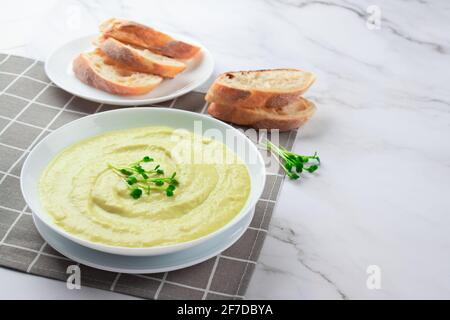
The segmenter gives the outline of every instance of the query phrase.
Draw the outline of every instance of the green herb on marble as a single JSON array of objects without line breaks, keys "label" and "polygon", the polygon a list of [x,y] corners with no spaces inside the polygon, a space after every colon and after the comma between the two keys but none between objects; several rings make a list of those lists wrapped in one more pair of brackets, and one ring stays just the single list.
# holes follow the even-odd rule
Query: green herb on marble
[{"label": "green herb on marble", "polygon": [[315,172],[319,168],[321,161],[316,151],[313,156],[309,156],[299,155],[289,151],[281,146],[277,146],[268,140],[263,145],[275,158],[279,163],[289,178],[295,180],[300,178],[300,174],[305,170],[311,173]]}]

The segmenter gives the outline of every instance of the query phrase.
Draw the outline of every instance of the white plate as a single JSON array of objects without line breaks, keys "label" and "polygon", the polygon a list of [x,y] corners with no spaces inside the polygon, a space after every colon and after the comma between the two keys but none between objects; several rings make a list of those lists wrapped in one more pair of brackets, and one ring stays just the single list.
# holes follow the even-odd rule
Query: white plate
[{"label": "white plate", "polygon": [[[108,253],[133,256],[148,256],[172,253],[186,249],[211,240],[240,222],[256,204],[262,193],[265,183],[265,167],[263,158],[254,143],[241,132],[227,124],[205,115],[181,110],[166,108],[128,108],[93,114],[71,122],[61,127],[48,135],[32,149],[23,165],[21,175],[21,188],[25,201],[33,212],[50,228],[64,237],[86,247]],[[108,131],[141,127],[147,126],[166,126],[174,128],[183,129],[213,138],[231,148],[246,164],[250,176],[251,188],[249,198],[239,213],[229,222],[217,230],[211,233],[196,239],[171,245],[140,248],[118,247],[90,241],[72,234],[55,224],[41,204],[38,191],[38,184],[41,174],[51,160],[60,152],[69,146],[79,141]],[[201,132],[195,132],[199,125],[201,123]]]},{"label": "white plate", "polygon": [[45,68],[47,75],[56,85],[69,92],[75,95],[83,98],[101,103],[116,105],[126,105],[131,106],[136,105],[153,104],[173,99],[188,92],[193,90],[208,80],[212,73],[214,68],[214,62],[211,54],[206,48],[194,40],[178,35],[172,35],[176,38],[201,47],[201,52],[188,62],[187,69],[172,79],[165,79],[162,83],[149,93],[137,96],[129,96],[125,97],[111,94],[92,87],[85,84],[76,78],[72,70],[72,62],[80,53],[90,51],[94,48],[92,41],[99,35],[97,34],[76,39],[69,42],[56,49],[48,58],[45,63]]},{"label": "white plate", "polygon": [[219,254],[224,251],[236,242],[243,234],[250,224],[254,214],[253,208],[241,222],[208,242],[193,247],[180,252],[158,256],[142,257],[126,256],[110,254],[87,248],[63,237],[44,224],[34,213],[33,218],[38,231],[50,246],[63,255],[75,261],[88,266],[103,270],[124,273],[142,274],[143,273],[157,273],[171,271],[188,267],[205,261]]}]

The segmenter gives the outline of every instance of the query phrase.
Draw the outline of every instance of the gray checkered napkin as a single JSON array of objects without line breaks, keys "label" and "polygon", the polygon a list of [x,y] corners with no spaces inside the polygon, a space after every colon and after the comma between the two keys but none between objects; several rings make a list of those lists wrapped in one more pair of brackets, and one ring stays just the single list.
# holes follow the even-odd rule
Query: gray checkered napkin
[{"label": "gray checkered napkin", "polygon": [[[53,130],[71,121],[92,113],[115,109],[115,106],[100,104],[75,97],[52,84],[45,74],[42,62],[17,56],[0,54],[0,265],[6,267],[33,274],[65,281],[67,277],[66,268],[74,262],[55,251],[41,238],[34,226],[30,212],[24,201],[19,187],[20,171],[24,160],[34,145]],[[82,285],[109,290],[140,297],[155,299],[243,299],[265,238],[272,213],[284,176],[278,171],[267,174],[267,181],[262,197],[257,204],[254,218],[251,225],[237,243],[217,256],[197,265],[180,270],[158,274],[139,275],[121,274],[99,270],[81,265]],[[205,112],[204,93],[192,92],[174,100],[165,102],[158,105],[197,112]],[[290,149],[296,136],[296,131],[280,134],[280,144]]]}]

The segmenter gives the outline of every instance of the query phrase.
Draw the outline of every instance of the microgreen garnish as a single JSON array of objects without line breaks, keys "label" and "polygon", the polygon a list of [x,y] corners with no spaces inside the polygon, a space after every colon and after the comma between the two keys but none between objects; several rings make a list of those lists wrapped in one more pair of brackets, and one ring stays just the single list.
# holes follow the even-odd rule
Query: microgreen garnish
[{"label": "microgreen garnish", "polygon": [[142,193],[142,189],[136,188],[134,189],[132,189],[131,193],[130,191],[130,196],[134,198],[135,199],[137,199],[141,197]]},{"label": "microgreen garnish", "polygon": [[130,191],[130,196],[135,199],[139,199],[142,195],[144,191],[148,196],[153,191],[165,192],[168,197],[173,196],[178,182],[175,178],[177,172],[174,172],[170,177],[160,177],[165,173],[158,163],[153,170],[147,170],[140,164],[154,161],[154,159],[148,156],[142,157],[142,159],[124,167],[119,167],[109,164],[109,168],[122,178],[127,185]]},{"label": "microgreen garnish", "polygon": [[125,175],[128,176],[129,176],[133,174],[132,172],[127,170],[128,169],[120,169],[120,172]]},{"label": "microgreen garnish", "polygon": [[[300,174],[305,170],[311,173],[315,171],[319,168],[320,164],[320,159],[316,152],[311,156],[299,155],[289,151],[282,147],[279,147],[267,140],[263,146],[274,155],[277,160],[290,179],[296,180],[300,178]],[[310,161],[315,161],[315,164],[310,164]],[[281,157],[281,161],[277,159]]]},{"label": "microgreen garnish", "polygon": [[164,185],[164,181],[159,180],[155,180],[157,181],[154,181],[155,185],[160,186]]},{"label": "microgreen garnish", "polygon": [[136,181],[138,181],[136,177],[131,175],[132,176],[128,176],[128,179],[127,177],[126,181],[129,185],[133,185],[134,184],[138,182]]},{"label": "microgreen garnish", "polygon": [[166,195],[170,197],[171,196],[173,196],[173,191],[174,191],[176,187],[173,185],[169,185],[166,190]]}]

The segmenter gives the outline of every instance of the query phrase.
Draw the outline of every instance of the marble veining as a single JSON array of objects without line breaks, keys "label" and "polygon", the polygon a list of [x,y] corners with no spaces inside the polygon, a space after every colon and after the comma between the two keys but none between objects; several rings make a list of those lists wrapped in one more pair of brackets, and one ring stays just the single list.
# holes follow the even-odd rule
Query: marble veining
[{"label": "marble veining", "polygon": [[[210,49],[216,60],[215,75],[231,70],[295,67],[313,71],[317,74],[317,81],[305,95],[317,104],[319,110],[309,123],[300,129],[294,150],[303,154],[318,150],[324,165],[314,176],[309,175],[299,182],[288,181],[283,185],[261,256],[247,293],[248,298],[287,299],[366,299],[450,298],[450,150],[449,146],[450,132],[450,39],[449,35],[450,5],[449,1],[365,1],[347,0],[313,1],[287,0],[210,1],[102,0],[45,1],[15,1],[1,6],[0,25],[5,32],[0,33],[0,51],[45,59],[56,46],[72,38],[96,32],[98,23],[111,16],[136,19],[166,30],[197,38]],[[377,265],[381,273],[381,288],[369,289],[366,284],[368,278],[367,267]],[[373,11],[379,12],[379,30],[367,23]],[[207,90],[212,79],[200,89]]]}]

